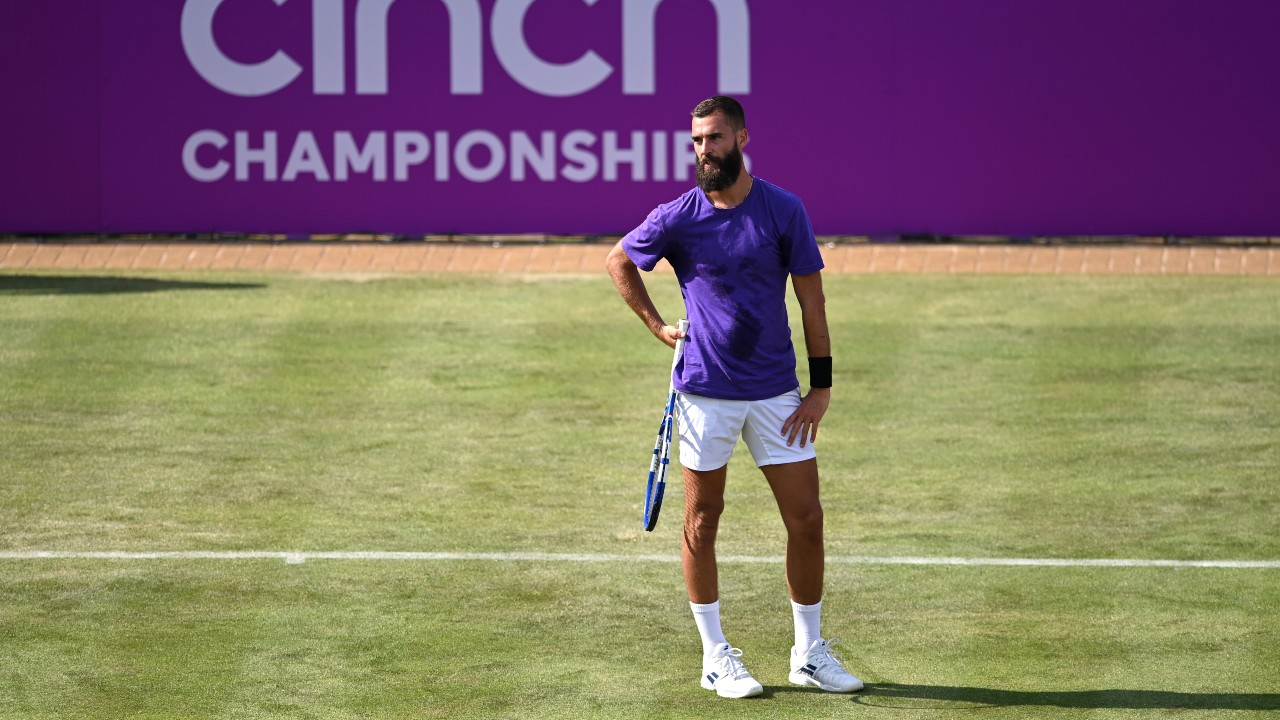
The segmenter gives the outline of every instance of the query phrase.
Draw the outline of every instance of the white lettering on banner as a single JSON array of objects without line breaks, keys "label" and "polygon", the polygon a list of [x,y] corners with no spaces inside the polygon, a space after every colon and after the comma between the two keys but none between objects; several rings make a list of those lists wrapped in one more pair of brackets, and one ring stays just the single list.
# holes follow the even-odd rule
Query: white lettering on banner
[{"label": "white lettering on banner", "polygon": [[313,50],[313,92],[318,95],[343,94],[345,86],[345,69],[342,49],[344,42],[344,0],[313,0],[312,46]]},{"label": "white lettering on banner", "polygon": [[[210,84],[230,94],[244,96],[258,96],[271,94],[287,86],[302,72],[302,67],[281,50],[277,50],[268,60],[254,64],[244,64],[227,57],[218,46],[212,31],[214,14],[224,0],[186,0],[181,19],[181,36],[184,50],[196,71]],[[287,0],[272,0],[279,6]]]},{"label": "white lettering on banner", "polygon": [[224,134],[211,130],[203,130],[192,134],[184,145],[183,154],[183,164],[189,176],[196,180],[203,182],[215,182],[225,176],[231,164],[224,160],[219,160],[211,166],[200,165],[197,154],[202,146],[208,145],[220,150],[226,147],[229,141]]},{"label": "white lettering on banner", "polygon": [[642,181],[646,180],[645,155],[645,134],[641,131],[631,132],[630,149],[623,149],[618,147],[618,133],[606,130],[603,134],[604,143],[603,158],[604,169],[602,178],[606,181],[616,181],[618,177],[618,164],[627,164],[631,165],[631,181]]},{"label": "white lettering on banner", "polygon": [[658,182],[664,182],[668,180],[667,169],[667,152],[666,145],[667,135],[659,133],[654,133],[653,136],[654,145],[653,150],[653,167],[652,180]]},{"label": "white lettering on banner", "polygon": [[[435,179],[438,181],[445,181],[449,180],[449,156],[447,152],[444,151],[437,153],[435,161]],[[445,149],[448,145],[448,133],[444,131],[439,131],[435,133],[435,142],[437,147]]]},{"label": "white lettering on banner", "polygon": [[573,182],[589,182],[594,179],[598,171],[598,161],[595,155],[590,152],[588,148],[595,144],[595,135],[585,130],[575,130],[566,134],[562,141],[561,152],[572,164],[562,170],[562,176]]},{"label": "white lettering on banner", "polygon": [[420,164],[428,157],[430,150],[430,143],[424,134],[417,132],[397,132],[393,134],[394,151],[395,181],[408,181],[408,166]]},{"label": "white lettering on banner", "polygon": [[[443,0],[449,17],[450,77],[451,95],[480,95],[482,87],[482,14],[477,0]],[[356,93],[383,95],[388,93],[388,16],[390,7],[396,0],[358,0],[356,10]],[[335,47],[340,56],[342,44],[338,43]]]},{"label": "white lettering on banner", "polygon": [[[474,130],[462,135],[454,149],[454,164],[465,179],[475,182],[487,182],[497,177],[506,161],[506,151],[498,137],[489,131]],[[489,161],[487,165],[479,168],[471,163],[471,150],[478,145],[485,147],[488,153]]]},{"label": "white lettering on banner", "polygon": [[383,181],[387,180],[386,167],[386,133],[382,131],[370,132],[363,146],[357,148],[354,138],[350,132],[340,131],[335,134],[334,157],[334,180],[341,182],[347,180],[351,171],[358,173],[367,173],[372,166],[374,180]]},{"label": "white lettering on banner", "polygon": [[523,133],[513,134],[511,152],[511,180],[523,182],[526,178],[526,165],[532,169],[540,181],[551,181],[555,179],[556,156],[555,151],[555,132],[543,131],[540,135],[540,144],[536,149],[529,137]]},{"label": "white lettering on banner", "polygon": [[[623,4],[623,93],[630,95],[650,95],[655,93],[655,20],[657,7],[664,0],[626,0]],[[750,90],[749,12],[745,0],[711,0],[717,19],[717,55],[719,92],[726,94],[747,94]]]},{"label": "white lettering on banner", "polygon": [[486,130],[469,130],[451,144],[449,132],[437,131],[430,137],[422,131],[371,131],[359,142],[351,131],[337,130],[326,143],[309,130],[299,130],[289,143],[280,173],[281,145],[278,131],[224,133],[208,128],[193,133],[184,144],[182,155],[184,169],[191,179],[207,183],[225,180],[230,172],[236,182],[295,182],[306,177],[319,182],[349,182],[363,175],[376,182],[406,182],[413,179],[414,170],[434,157],[431,178],[446,183],[454,172],[471,183],[488,183],[504,175],[514,182],[567,180],[572,182],[619,181],[621,166],[627,166],[630,181],[689,181],[696,157],[688,132],[634,131],[624,134],[611,130],[598,133],[580,129],[569,131],[558,139],[555,131],[541,131],[536,140],[524,131],[513,131],[505,138]]},{"label": "white lettering on banner", "polygon": [[328,181],[330,177],[313,134],[308,131],[302,131],[298,135],[286,164],[282,180],[288,182],[295,180],[298,175],[305,172],[311,174],[319,181]]},{"label": "white lettering on banner", "polygon": [[[546,62],[533,53],[525,38],[523,29],[525,14],[535,0],[497,0],[493,13],[491,28],[493,47],[500,63],[510,76],[523,86],[541,95],[559,97],[579,95],[599,86],[612,72],[612,67],[591,50],[573,62],[561,65]],[[582,0],[586,5],[594,5],[597,0]]]},{"label": "white lettering on banner", "polygon": [[[536,0],[496,0],[489,23],[490,40],[501,67],[520,85],[537,94],[553,97],[577,96],[600,86],[615,70],[592,49],[570,63],[549,63],[533,52],[524,33],[524,16]],[[225,55],[214,34],[214,17],[225,0],[185,0],[180,23],[181,42],[190,64],[207,83],[230,95],[252,97],[273,94],[292,83],[304,68],[281,49],[259,63],[241,63]],[[661,0],[622,0],[622,93],[628,95],[651,95],[656,93],[656,12]],[[479,0],[441,0],[449,16],[450,94],[475,95],[483,93],[483,14]],[[388,95],[388,14],[394,0],[355,0],[355,93],[369,95]],[[312,94],[339,95],[346,93],[344,0],[312,0]],[[728,94],[750,93],[750,24],[747,0],[707,0],[715,9],[719,92]],[[581,0],[590,7],[600,0]],[[280,7],[288,0],[270,0]]]},{"label": "white lettering on banner", "polygon": [[269,181],[277,180],[277,133],[273,131],[263,132],[263,143],[261,148],[253,148],[249,146],[249,132],[239,131],[234,134],[235,159],[235,178],[239,181],[249,180],[250,176],[249,168],[251,164],[262,164],[262,179]]}]

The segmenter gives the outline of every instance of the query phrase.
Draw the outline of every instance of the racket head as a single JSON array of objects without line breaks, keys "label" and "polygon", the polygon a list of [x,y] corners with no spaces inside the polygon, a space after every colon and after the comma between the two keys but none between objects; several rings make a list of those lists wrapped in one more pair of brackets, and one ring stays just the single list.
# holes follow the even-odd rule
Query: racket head
[{"label": "racket head", "polygon": [[659,518],[665,486],[665,480],[651,480],[648,485],[643,523],[646,532],[652,532],[656,527]]},{"label": "racket head", "polygon": [[671,430],[671,417],[668,413],[664,419],[659,431],[647,483],[643,519],[644,530],[648,532],[653,531],[658,521],[664,495],[666,474],[669,465]]},{"label": "racket head", "polygon": [[[677,396],[674,373],[683,349],[686,338],[682,337],[677,340],[673,354],[671,383],[662,421],[658,433],[646,487],[646,494],[643,519],[644,530],[651,532],[656,526],[660,512],[665,488],[665,481],[669,463],[674,421],[674,408]],[[690,323],[685,319],[680,319],[677,326],[682,333],[687,332]]]}]

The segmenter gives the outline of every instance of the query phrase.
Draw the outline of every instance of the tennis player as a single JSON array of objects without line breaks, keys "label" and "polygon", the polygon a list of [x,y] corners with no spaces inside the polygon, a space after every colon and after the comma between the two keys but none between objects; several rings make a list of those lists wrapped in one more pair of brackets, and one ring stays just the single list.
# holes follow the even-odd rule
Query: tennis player
[{"label": "tennis player", "polygon": [[[742,652],[726,640],[721,624],[715,542],[724,500],[727,464],[740,436],[771,487],[787,531],[786,576],[793,609],[795,640],[790,659],[790,682],[834,692],[852,692],[864,687],[830,650],[837,640],[824,641],[820,625],[824,567],[823,514],[814,441],[831,398],[832,362],[821,277],[823,262],[806,210],[796,195],[744,171],[743,150],[749,139],[742,106],[733,98],[717,95],[698,104],[692,112],[692,136],[697,162],[697,187],[660,206],[612,249],[605,264],[623,299],[658,339],[673,347],[681,332],[664,320],[651,299],[639,271],[650,271],[664,258],[675,269],[691,326],[674,380],[678,392],[679,457],[685,486],[682,556],[683,575],[703,649],[701,686],[725,697],[750,697],[764,690],[742,663]],[[788,277],[800,306],[809,367],[810,391],[801,395],[786,305]]]}]

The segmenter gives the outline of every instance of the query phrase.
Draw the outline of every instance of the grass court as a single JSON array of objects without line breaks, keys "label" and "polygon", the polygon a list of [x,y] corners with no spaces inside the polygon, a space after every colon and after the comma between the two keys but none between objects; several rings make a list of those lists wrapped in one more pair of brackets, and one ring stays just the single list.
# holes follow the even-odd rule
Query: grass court
[{"label": "grass court", "polygon": [[[853,696],[826,695],[786,684],[791,622],[780,557],[784,535],[767,487],[741,446],[732,463],[720,549],[725,631],[766,691],[762,698],[730,702],[697,687],[700,648],[678,571],[680,484],[674,477],[657,532],[641,531],[643,485],[671,358],[623,305],[603,271],[585,276],[1,271],[0,288],[0,718],[689,718],[722,717],[1244,718],[1280,716],[1280,285],[1267,277],[834,275],[824,278],[836,361],[834,401],[818,437],[829,554],[824,627],[868,689]],[[1259,562],[1263,567],[907,564],[910,558]],[[672,322],[682,310],[674,277],[648,276],[657,304]],[[253,553],[441,553],[440,557],[243,557]]]}]

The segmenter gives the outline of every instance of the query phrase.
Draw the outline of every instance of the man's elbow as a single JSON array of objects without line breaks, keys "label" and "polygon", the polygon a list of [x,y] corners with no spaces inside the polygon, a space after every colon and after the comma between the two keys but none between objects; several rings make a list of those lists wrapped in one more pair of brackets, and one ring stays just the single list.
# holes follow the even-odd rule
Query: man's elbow
[{"label": "man's elbow", "polygon": [[606,256],[605,263],[606,270],[612,275],[616,275],[620,272],[624,272],[628,266],[633,264],[629,257],[623,249],[619,241]]}]

